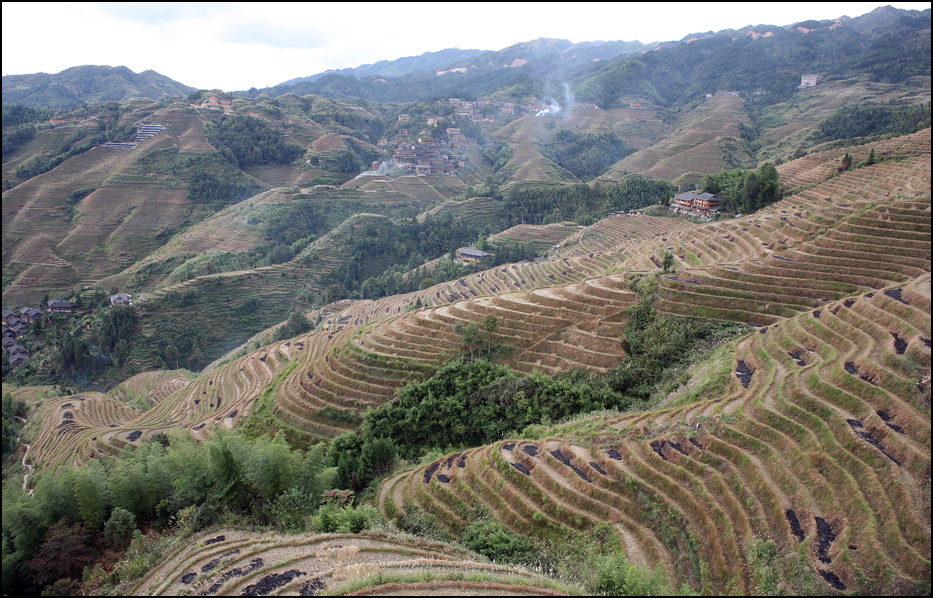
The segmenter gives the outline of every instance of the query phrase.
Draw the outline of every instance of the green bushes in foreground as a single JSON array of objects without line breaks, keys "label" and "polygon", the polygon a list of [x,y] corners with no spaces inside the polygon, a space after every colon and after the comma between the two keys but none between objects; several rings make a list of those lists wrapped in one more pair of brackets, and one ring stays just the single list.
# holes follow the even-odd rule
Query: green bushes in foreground
[{"label": "green bushes in foreground", "polygon": [[[220,428],[208,439],[199,443],[185,433],[174,435],[167,441],[164,436],[123,451],[117,459],[105,455],[80,467],[65,467],[43,474],[32,497],[11,487],[4,490],[3,513],[3,593],[36,592],[43,586],[56,583],[60,578],[80,576],[82,567],[98,559],[104,549],[119,549],[127,545],[140,528],[169,528],[186,533],[233,518],[241,523],[275,527],[283,531],[359,531],[373,526],[381,519],[371,507],[351,507],[352,494],[328,493],[336,469],[327,467],[324,443],[304,451],[290,448],[282,434],[252,439]],[[29,572],[47,563],[52,555],[66,550],[83,558],[41,578]]]}]

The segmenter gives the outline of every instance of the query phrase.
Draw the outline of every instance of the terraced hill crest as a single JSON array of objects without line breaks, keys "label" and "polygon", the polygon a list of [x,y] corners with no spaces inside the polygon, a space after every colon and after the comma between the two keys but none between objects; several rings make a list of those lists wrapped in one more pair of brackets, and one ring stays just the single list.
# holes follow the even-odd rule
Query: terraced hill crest
[{"label": "terraced hill crest", "polygon": [[194,537],[165,559],[127,593],[134,595],[183,595],[193,591],[203,595],[314,595],[320,593],[362,595],[574,595],[583,593],[581,589],[522,568],[491,564],[466,550],[449,545],[385,533],[296,535],[258,534],[235,529],[214,529]]}]

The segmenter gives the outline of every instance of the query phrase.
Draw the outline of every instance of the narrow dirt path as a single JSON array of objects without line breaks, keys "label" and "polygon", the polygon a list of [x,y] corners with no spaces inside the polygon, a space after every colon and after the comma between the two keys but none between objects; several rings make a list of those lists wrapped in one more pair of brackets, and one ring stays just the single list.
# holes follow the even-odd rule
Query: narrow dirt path
[{"label": "narrow dirt path", "polygon": [[[21,445],[26,447],[26,451],[24,454],[22,461],[22,465],[27,468],[28,472],[24,475],[22,488],[25,492],[27,490],[28,482],[28,476],[33,472],[34,468],[26,463],[26,462],[30,448],[30,445],[24,443]],[[28,493],[30,497],[34,496],[34,491],[29,488]]]}]

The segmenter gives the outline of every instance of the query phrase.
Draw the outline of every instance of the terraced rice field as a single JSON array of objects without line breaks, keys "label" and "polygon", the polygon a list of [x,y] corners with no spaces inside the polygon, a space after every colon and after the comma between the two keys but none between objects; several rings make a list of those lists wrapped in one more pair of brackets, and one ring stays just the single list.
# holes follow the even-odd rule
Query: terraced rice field
[{"label": "terraced rice field", "polygon": [[539,251],[550,249],[552,245],[559,244],[584,228],[579,225],[567,222],[547,225],[517,225],[489,237],[488,242],[496,244],[504,244],[513,243],[521,245],[530,242],[534,244],[535,248]]},{"label": "terraced rice field", "polygon": [[377,533],[358,534],[296,535],[259,534],[233,529],[216,529],[201,534],[167,557],[127,594],[134,595],[183,595],[195,592],[200,595],[312,595],[326,592],[330,594],[405,595],[490,595],[556,595],[581,594],[581,590],[518,567],[508,567],[491,564],[462,549],[448,545]]},{"label": "terraced rice field", "polygon": [[[601,179],[618,180],[626,173],[637,172],[655,178],[660,178],[681,183],[700,183],[704,173],[713,172],[728,168],[720,142],[725,139],[739,138],[738,123],[745,118],[742,107],[743,101],[739,96],[717,95],[690,111],[681,114],[675,127],[675,132],[657,143],[625,157],[614,165]],[[750,156],[740,155],[739,159],[750,159]]]},{"label": "terraced rice field", "polygon": [[433,463],[400,472],[383,484],[377,502],[385,517],[396,517],[415,504],[453,531],[462,531],[468,508],[480,502],[512,529],[544,538],[574,534],[606,521],[612,523],[632,560],[663,566],[672,578],[704,592],[752,592],[757,587],[746,546],[753,540],[772,540],[783,555],[803,554],[817,591],[846,590],[862,593],[919,593],[930,584],[930,258],[931,224],[929,134],[913,156],[833,177],[750,217],[691,228],[655,243],[654,250],[669,247],[681,260],[678,272],[661,277],[661,310],[755,323],[760,329],[740,341],[730,353],[732,368],[714,394],[684,403],[676,400],[656,411],[590,419],[552,428],[545,440],[510,440],[447,456]]},{"label": "terraced rice field", "polygon": [[[47,400],[42,413],[44,427],[31,451],[37,465],[82,461],[99,450],[113,450],[157,430],[183,426],[201,435],[214,425],[232,425],[252,409],[259,394],[275,380],[270,396],[273,416],[282,424],[322,437],[357,427],[362,409],[391,399],[393,388],[427,373],[460,348],[452,325],[496,315],[500,324],[494,340],[517,347],[507,363],[521,371],[612,367],[620,359],[624,309],[636,300],[624,283],[627,272],[658,272],[660,295],[655,306],[665,311],[740,321],[760,327],[725,354],[730,366],[711,394],[665,404],[658,411],[592,418],[550,429],[548,438],[532,441],[515,439],[446,456],[436,462],[397,473],[383,484],[376,502],[389,519],[416,505],[456,532],[463,527],[467,510],[479,502],[511,529],[543,537],[576,534],[608,520],[634,561],[663,567],[672,578],[705,592],[749,593],[756,588],[746,546],[756,539],[773,541],[783,555],[802,555],[819,590],[844,589],[861,593],[917,593],[929,585],[931,167],[928,141],[917,154],[834,176],[747,218],[651,231],[612,249],[589,251],[587,234],[564,256],[539,264],[515,264],[441,286],[452,294],[435,291],[433,307],[393,315],[393,304],[352,305],[331,330],[281,342],[211,371],[141,414],[101,395]],[[623,217],[601,222],[606,240],[592,238],[593,250],[645,217]],[[656,260],[668,248],[678,257],[676,272],[660,275]],[[250,558],[230,565],[245,572]],[[177,571],[169,583],[194,570]]]}]

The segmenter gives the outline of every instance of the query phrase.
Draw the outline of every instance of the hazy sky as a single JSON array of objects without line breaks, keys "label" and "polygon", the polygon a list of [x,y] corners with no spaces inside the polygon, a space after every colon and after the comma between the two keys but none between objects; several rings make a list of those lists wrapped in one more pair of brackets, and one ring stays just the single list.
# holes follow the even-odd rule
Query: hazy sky
[{"label": "hazy sky", "polygon": [[[311,75],[332,68],[344,68],[454,47],[493,50],[541,37],[565,38],[575,42],[599,40],[637,40],[643,42],[678,40],[691,33],[763,24],[786,25],[803,20],[858,16],[886,3],[745,2],[739,3],[520,3],[513,4],[421,3],[106,3],[2,3],[2,75],[42,72],[52,73],[83,64],[126,66],[137,73],[149,68],[189,86],[233,90],[271,86],[293,78]],[[931,3],[892,2],[894,7],[918,10],[929,8]]]}]

